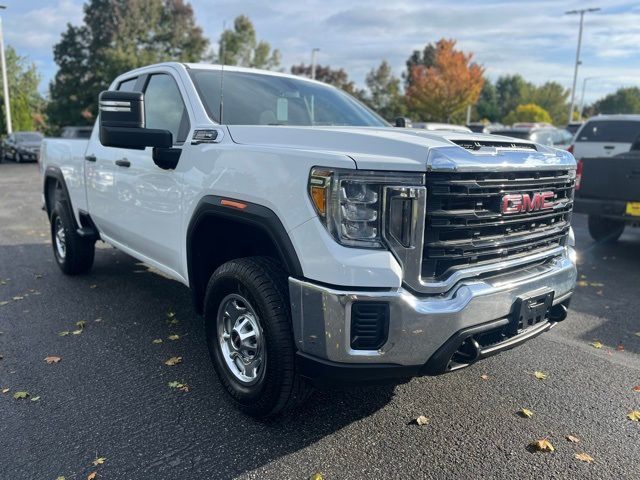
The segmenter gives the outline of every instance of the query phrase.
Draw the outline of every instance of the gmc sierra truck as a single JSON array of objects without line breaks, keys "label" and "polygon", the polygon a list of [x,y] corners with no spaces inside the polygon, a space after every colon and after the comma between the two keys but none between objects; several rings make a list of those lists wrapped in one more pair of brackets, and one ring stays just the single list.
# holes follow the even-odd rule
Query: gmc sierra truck
[{"label": "gmc sierra truck", "polygon": [[71,275],[90,271],[96,240],[105,241],[191,288],[195,309],[204,316],[208,348],[221,384],[242,410],[258,418],[278,414],[308,396],[314,386],[401,383],[414,376],[434,375],[457,370],[543,333],[565,318],[576,279],[574,242],[570,222],[576,166],[572,154],[519,139],[471,133],[393,127],[344,92],[315,81],[279,73],[209,65],[165,63],[121,74],[99,98],[99,116],[89,140],[46,139],[41,152],[44,205],[50,218],[53,252],[62,272]]}]

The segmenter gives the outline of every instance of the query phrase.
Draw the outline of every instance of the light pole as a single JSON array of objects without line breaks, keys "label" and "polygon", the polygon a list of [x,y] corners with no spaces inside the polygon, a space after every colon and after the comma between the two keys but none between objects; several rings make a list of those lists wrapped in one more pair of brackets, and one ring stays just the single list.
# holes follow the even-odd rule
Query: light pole
[{"label": "light pole", "polygon": [[[7,134],[12,134],[12,125],[10,108],[9,93],[7,76],[5,55],[3,38],[2,25],[2,20],[0,16],[0,60],[2,73],[3,89],[4,102]],[[0,4],[0,10],[6,9],[6,6]]]},{"label": "light pole", "polygon": [[579,32],[577,49],[576,54],[576,59],[574,69],[573,83],[572,84],[568,123],[572,121],[573,114],[575,103],[575,92],[577,79],[578,69],[580,62],[580,55],[583,26],[584,17],[585,13],[589,13],[599,11],[601,8],[586,8],[588,9],[573,10],[565,12],[565,14],[580,14]]},{"label": "light pole", "polygon": [[583,80],[582,90],[581,95],[579,111],[580,118],[582,116],[584,105],[584,100],[586,88],[586,85],[588,81],[594,79],[599,78],[601,77],[585,77]]},{"label": "light pole", "polygon": [[316,53],[321,49],[317,48],[313,48],[311,54],[311,79],[315,79],[316,75]]}]

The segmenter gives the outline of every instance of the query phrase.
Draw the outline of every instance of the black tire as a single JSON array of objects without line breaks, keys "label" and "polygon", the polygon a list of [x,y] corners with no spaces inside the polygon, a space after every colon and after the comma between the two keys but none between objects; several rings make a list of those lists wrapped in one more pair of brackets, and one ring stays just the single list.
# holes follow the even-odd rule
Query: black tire
[{"label": "black tire", "polygon": [[17,151],[14,155],[15,162],[17,163],[21,163],[22,161],[22,155],[19,153]]},{"label": "black tire", "polygon": [[[271,417],[291,409],[306,399],[312,391],[312,387],[296,373],[295,348],[292,331],[287,276],[277,262],[267,257],[248,257],[226,262],[215,271],[208,282],[205,298],[204,315],[206,324],[207,342],[214,367],[223,386],[238,408],[249,415],[258,418]],[[238,379],[225,359],[218,326],[219,311],[229,296],[240,296],[248,301],[257,318],[261,329],[260,333],[265,353],[263,367],[252,385],[244,384]]]},{"label": "black tire", "polygon": [[[54,209],[52,211],[50,220],[51,226],[51,237],[53,250],[56,261],[62,272],[68,275],[74,275],[86,273],[90,270],[93,264],[95,252],[95,241],[84,238],[78,235],[67,201],[56,201]],[[61,227],[63,232],[62,241],[58,235],[58,232]],[[64,244],[64,254],[59,247],[60,244]]]},{"label": "black tire", "polygon": [[625,222],[595,215],[588,215],[588,227],[590,235],[595,241],[603,243],[613,243],[617,241],[624,231],[625,226]]}]

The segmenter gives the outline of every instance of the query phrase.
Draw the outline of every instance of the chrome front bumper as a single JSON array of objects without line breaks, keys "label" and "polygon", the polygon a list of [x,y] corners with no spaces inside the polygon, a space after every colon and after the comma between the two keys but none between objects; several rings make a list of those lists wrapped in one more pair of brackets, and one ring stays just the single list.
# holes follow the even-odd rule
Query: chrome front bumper
[{"label": "chrome front bumper", "polygon": [[[374,291],[353,289],[342,290],[292,278],[289,281],[294,336],[297,347],[301,354],[331,362],[353,364],[389,364],[405,366],[423,365],[453,336],[465,329],[508,317],[517,298],[546,287],[554,291],[554,305],[564,302],[570,297],[576,282],[575,252],[568,246],[563,254],[534,265],[511,270],[506,269],[481,278],[463,279],[444,294],[428,296],[417,296],[405,289]],[[388,339],[378,351],[351,349],[350,319],[351,305],[356,301],[385,301],[390,305],[390,317]]]}]

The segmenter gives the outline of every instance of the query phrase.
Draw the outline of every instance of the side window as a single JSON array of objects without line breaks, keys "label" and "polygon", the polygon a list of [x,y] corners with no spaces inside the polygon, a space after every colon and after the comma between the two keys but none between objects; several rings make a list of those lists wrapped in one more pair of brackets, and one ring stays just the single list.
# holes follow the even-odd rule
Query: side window
[{"label": "side window", "polygon": [[129,92],[133,91],[137,81],[137,77],[130,79],[120,82],[119,86],[118,86],[117,90],[122,91]]},{"label": "side window", "polygon": [[150,77],[145,90],[145,124],[147,128],[156,129],[162,129],[171,131],[174,143],[179,143],[184,142],[189,130],[189,124],[187,112],[177,85],[174,79],[169,74],[155,74]]}]

